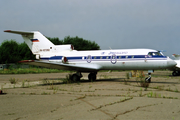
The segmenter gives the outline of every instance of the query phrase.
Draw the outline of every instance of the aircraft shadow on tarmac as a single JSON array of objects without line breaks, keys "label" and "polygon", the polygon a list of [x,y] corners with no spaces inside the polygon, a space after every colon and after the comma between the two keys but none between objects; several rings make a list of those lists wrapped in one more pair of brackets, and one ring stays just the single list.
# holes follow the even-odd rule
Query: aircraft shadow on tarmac
[{"label": "aircraft shadow on tarmac", "polygon": [[[137,81],[133,80],[127,80],[124,78],[112,78],[110,79],[98,79],[95,81],[93,81],[93,83],[102,82],[118,82],[125,83],[123,82],[132,83],[137,83]],[[180,82],[166,82],[168,81],[161,82],[155,81],[151,81],[151,83],[166,84],[180,84]],[[74,83],[90,83],[91,81],[83,79],[83,80],[78,81],[80,82],[71,82]],[[65,83],[61,81],[62,82],[57,82],[53,83],[53,86],[54,85],[56,85],[67,84]],[[43,84],[40,84],[40,86],[52,85],[52,84],[52,83],[47,83]],[[51,81],[52,80],[59,80],[59,78],[51,78],[47,79]]]}]

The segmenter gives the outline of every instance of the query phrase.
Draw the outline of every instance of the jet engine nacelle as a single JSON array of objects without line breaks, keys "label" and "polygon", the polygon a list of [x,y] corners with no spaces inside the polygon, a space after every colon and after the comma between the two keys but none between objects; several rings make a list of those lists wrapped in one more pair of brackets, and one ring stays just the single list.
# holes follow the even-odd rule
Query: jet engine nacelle
[{"label": "jet engine nacelle", "polygon": [[64,56],[60,59],[56,58],[55,60],[54,57],[51,57],[51,59],[49,59],[49,62],[57,62],[64,63],[68,63],[68,61],[67,57]]},{"label": "jet engine nacelle", "polygon": [[53,47],[53,52],[59,52],[70,51],[74,50],[74,49],[73,45],[69,44],[67,45],[55,45],[54,49]]}]

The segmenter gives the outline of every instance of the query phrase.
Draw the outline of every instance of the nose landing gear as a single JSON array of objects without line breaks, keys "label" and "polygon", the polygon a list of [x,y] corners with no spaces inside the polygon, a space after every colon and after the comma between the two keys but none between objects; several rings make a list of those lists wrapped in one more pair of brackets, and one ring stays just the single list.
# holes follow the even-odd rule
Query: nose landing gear
[{"label": "nose landing gear", "polygon": [[145,82],[150,83],[151,83],[151,73],[148,73],[148,74],[150,76],[145,78]]}]

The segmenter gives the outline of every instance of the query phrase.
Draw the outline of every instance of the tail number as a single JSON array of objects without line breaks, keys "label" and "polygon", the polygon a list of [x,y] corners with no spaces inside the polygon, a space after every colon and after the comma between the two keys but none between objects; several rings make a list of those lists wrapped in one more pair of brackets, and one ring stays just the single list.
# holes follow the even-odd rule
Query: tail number
[{"label": "tail number", "polygon": [[50,49],[49,49],[40,49],[40,51],[45,51],[43,52],[50,51]]}]

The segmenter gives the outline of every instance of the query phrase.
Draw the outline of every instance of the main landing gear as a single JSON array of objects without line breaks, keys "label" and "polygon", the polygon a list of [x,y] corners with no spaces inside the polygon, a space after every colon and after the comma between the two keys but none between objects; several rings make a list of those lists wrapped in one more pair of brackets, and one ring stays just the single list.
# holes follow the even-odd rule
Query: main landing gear
[{"label": "main landing gear", "polygon": [[73,81],[78,81],[76,82],[80,81],[80,79],[82,76],[81,72],[76,72],[78,73],[73,74],[70,79]]},{"label": "main landing gear", "polygon": [[[78,72],[76,73],[71,76],[71,80],[74,81],[80,81],[80,78],[83,77],[81,73],[82,72]],[[88,80],[91,81],[95,81],[96,79],[97,72],[91,72],[88,76]]]},{"label": "main landing gear", "polygon": [[88,76],[89,81],[95,81],[96,79],[97,72],[91,72]]}]

